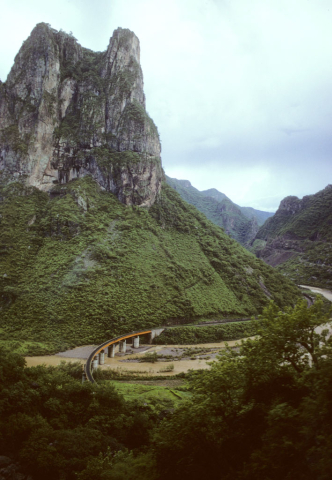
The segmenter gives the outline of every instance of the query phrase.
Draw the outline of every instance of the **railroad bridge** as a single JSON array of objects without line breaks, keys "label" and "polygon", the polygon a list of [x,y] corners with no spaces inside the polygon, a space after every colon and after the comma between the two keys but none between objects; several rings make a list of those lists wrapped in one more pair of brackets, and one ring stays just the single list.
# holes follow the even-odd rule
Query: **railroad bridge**
[{"label": "railroad bridge", "polygon": [[161,334],[165,329],[165,327],[158,327],[160,328],[149,329],[138,331],[128,333],[111,339],[98,346],[89,356],[86,364],[84,365],[83,380],[88,379],[90,382],[95,383],[93,376],[93,370],[99,365],[103,365],[105,357],[106,349],[108,357],[113,358],[115,355],[115,349],[118,344],[119,352],[126,353],[127,339],[132,339],[132,348],[139,348],[140,336],[145,335],[149,335],[149,343],[151,344],[154,338]]}]

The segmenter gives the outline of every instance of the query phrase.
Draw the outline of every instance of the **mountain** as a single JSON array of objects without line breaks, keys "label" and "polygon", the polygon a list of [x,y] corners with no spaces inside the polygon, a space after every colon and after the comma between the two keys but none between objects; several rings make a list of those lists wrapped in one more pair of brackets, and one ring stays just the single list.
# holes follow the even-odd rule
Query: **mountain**
[{"label": "mountain", "polygon": [[313,195],[306,196],[301,199],[294,196],[287,197],[281,201],[278,211],[261,227],[252,243],[252,249],[257,256],[278,269],[297,283],[328,287],[332,287],[332,185],[328,185],[325,189]]},{"label": "mountain", "polygon": [[113,192],[126,205],[151,205],[160,189],[162,170],[160,156],[161,149],[157,128],[146,112],[142,70],[139,63],[140,59],[139,39],[129,30],[120,28],[115,31],[105,52],[93,52],[80,46],[74,37],[53,29],[42,23],[37,25],[20,49],[6,82],[0,85],[0,112],[1,146],[0,167],[7,180],[25,179],[26,184],[48,192],[55,184],[62,184],[85,175],[90,174],[104,190]]},{"label": "mountain", "polygon": [[220,202],[226,199],[226,200],[230,200],[226,195],[214,188],[209,189],[204,191],[199,192],[205,197],[212,198],[216,200],[218,202]]},{"label": "mountain", "polygon": [[239,208],[244,215],[249,219],[256,218],[258,225],[261,226],[265,223],[266,220],[274,215],[274,214],[275,213],[258,210],[251,207],[239,207]]},{"label": "mountain", "polygon": [[188,180],[179,180],[172,178],[166,176],[167,183],[179,193],[184,200],[193,205],[199,210],[206,215],[209,220],[223,228],[227,234],[236,240],[244,246],[248,247],[258,231],[260,225],[262,225],[267,218],[274,214],[257,210],[250,207],[241,207],[235,204],[224,194],[213,188],[204,191],[200,191],[191,185]]},{"label": "mountain", "polygon": [[119,29],[115,31],[105,52],[95,53],[81,47],[72,36],[54,30],[46,24],[38,24],[20,50],[6,83],[1,85],[0,108],[1,161],[0,192],[0,339],[31,343],[30,351],[60,350],[68,345],[98,342],[127,331],[174,322],[183,323],[199,317],[247,316],[258,313],[272,298],[281,307],[293,304],[300,294],[296,286],[234,241],[163,181],[158,130],[146,112],[142,73],[139,63],[139,40],[130,30]]},{"label": "mountain", "polygon": [[[245,216],[250,219],[256,218],[257,223],[259,227],[269,218],[274,215],[272,214],[274,213],[258,210],[251,207],[242,207],[234,204],[242,213]],[[213,189],[204,190],[200,192],[207,197],[211,197],[220,202],[227,200],[231,201],[226,195],[220,192],[216,189],[212,188]]]}]

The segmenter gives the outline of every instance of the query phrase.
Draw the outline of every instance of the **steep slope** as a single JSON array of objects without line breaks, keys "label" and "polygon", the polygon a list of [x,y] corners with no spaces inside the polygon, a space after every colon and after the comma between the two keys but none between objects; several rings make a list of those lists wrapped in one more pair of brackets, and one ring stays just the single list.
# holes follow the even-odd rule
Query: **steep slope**
[{"label": "steep slope", "polygon": [[212,188],[213,189],[204,190],[200,192],[202,194],[206,197],[210,197],[215,199],[216,201],[221,202],[227,200],[232,203],[238,209],[239,209],[242,214],[250,220],[255,219],[259,227],[270,217],[273,216],[273,213],[258,210],[251,207],[242,207],[238,205],[233,202],[224,194],[220,192],[216,189]]},{"label": "steep slope", "polygon": [[115,31],[105,52],[95,52],[81,47],[73,37],[63,32],[58,32],[45,23],[37,25],[18,53],[6,83],[0,84],[0,168],[10,181],[24,176],[27,184],[48,192],[56,183],[62,184],[85,175],[92,175],[102,188],[116,194],[120,201],[129,205],[152,205],[159,191],[161,182],[160,142],[157,129],[145,110],[145,98],[143,90],[143,77],[140,65],[140,54],[139,39],[129,30],[120,28]]},{"label": "steep slope", "polygon": [[282,201],[276,214],[262,226],[252,244],[252,249],[260,259],[261,258],[269,264],[276,267],[296,282],[300,284],[307,284],[325,287],[331,287],[332,283],[332,185],[328,185],[325,189],[313,195],[304,196],[301,200],[294,196],[287,197]]},{"label": "steep slope", "polygon": [[297,288],[276,271],[239,245],[192,206],[187,203],[168,185],[164,184],[156,202],[150,209],[124,206],[111,192],[102,191],[94,179],[88,176],[54,188],[50,195],[33,187],[27,187],[19,183],[12,183],[1,188],[0,286],[1,326],[4,338],[31,339],[54,343],[61,348],[61,342],[68,341],[81,344],[101,341],[118,333],[160,324],[189,321],[194,318],[205,316],[222,317],[226,315],[248,316],[260,312],[272,297],[280,306],[292,304],[298,295]]},{"label": "steep slope", "polygon": [[240,207],[232,202],[226,195],[215,189],[209,189],[204,191],[200,191],[193,187],[189,181],[185,180],[178,180],[170,177],[166,177],[167,183],[180,193],[183,199],[197,208],[209,218],[214,223],[222,227],[226,232],[230,236],[246,247],[248,246],[257,233],[259,226],[263,224],[266,218],[272,215],[268,212],[262,212],[249,207]]}]

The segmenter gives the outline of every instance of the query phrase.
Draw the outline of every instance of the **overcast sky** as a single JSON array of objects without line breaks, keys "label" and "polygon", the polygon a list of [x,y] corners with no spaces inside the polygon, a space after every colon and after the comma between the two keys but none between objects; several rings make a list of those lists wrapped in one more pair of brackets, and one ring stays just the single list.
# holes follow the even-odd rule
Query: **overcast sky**
[{"label": "overcast sky", "polygon": [[169,176],[189,180],[198,189],[216,188],[240,205],[271,211],[277,209],[281,199],[288,195],[301,196],[317,192],[332,181],[332,0],[60,0],[47,2],[43,0],[3,0],[1,10],[0,49],[0,79],[5,80],[18,50],[38,22],[50,23],[53,28],[71,31],[83,46],[98,51],[105,50],[114,29],[119,26],[131,29],[139,38],[148,112],[158,126],[162,142],[162,158],[164,169]]}]

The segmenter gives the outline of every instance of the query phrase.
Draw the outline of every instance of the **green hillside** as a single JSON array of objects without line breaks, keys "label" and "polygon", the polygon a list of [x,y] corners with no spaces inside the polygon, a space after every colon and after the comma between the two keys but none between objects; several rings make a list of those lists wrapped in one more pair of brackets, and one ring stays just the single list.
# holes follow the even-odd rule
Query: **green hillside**
[{"label": "green hillside", "polygon": [[293,196],[284,198],[281,206],[274,216],[270,218],[260,230],[257,238],[265,239],[272,238],[289,233],[293,234],[300,238],[315,240],[332,240],[332,186],[328,186],[323,190],[313,195],[306,196],[301,200]]},{"label": "green hillside", "polygon": [[298,294],[297,288],[230,238],[193,207],[185,202],[172,188],[164,184],[158,200],[150,209],[124,206],[112,193],[102,191],[91,177],[85,177],[61,186],[56,186],[49,195],[34,188],[12,183],[1,188],[0,286],[2,338],[46,342],[56,349],[68,344],[81,344],[97,342],[126,331],[174,322],[184,323],[202,316],[222,317],[226,315],[248,316],[260,312],[272,297],[279,306],[293,304]]}]

